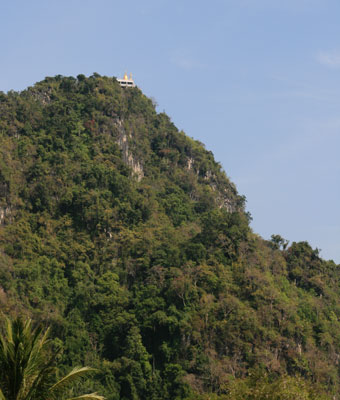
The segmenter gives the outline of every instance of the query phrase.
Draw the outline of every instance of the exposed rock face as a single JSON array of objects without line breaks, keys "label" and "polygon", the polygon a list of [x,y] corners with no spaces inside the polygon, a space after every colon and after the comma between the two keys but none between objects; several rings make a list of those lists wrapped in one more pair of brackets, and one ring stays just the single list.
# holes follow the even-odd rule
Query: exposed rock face
[{"label": "exposed rock face", "polygon": [[[216,175],[211,171],[209,170],[204,173],[203,179],[207,182],[214,192],[218,192],[218,195],[216,199],[219,208],[225,208],[229,212],[236,212],[242,210],[242,207],[238,206],[232,198],[230,194],[226,188],[219,187],[218,183],[218,179]],[[186,166],[187,170],[193,170],[198,177],[200,175],[200,171],[195,168],[195,157],[188,157]],[[236,193],[236,188],[232,183],[230,189]]]},{"label": "exposed rock face", "polygon": [[222,190],[218,188],[213,178],[212,174],[208,179],[210,187],[215,191],[219,192],[219,194],[217,198],[217,203],[219,207],[220,208],[224,208],[229,212],[234,212],[239,211],[239,209],[235,203],[230,197],[227,190],[225,189]]},{"label": "exposed rock face", "polygon": [[51,88],[43,90],[40,90],[36,88],[31,88],[31,92],[32,96],[44,106],[51,103],[52,99],[52,90]]},{"label": "exposed rock face", "polygon": [[187,164],[187,169],[190,170],[193,168],[194,159],[191,157],[189,159],[188,157]]},{"label": "exposed rock face", "polygon": [[116,124],[118,128],[119,133],[118,140],[118,144],[122,152],[124,162],[131,168],[138,181],[140,181],[144,176],[144,172],[143,167],[140,161],[136,159],[130,150],[129,151],[128,136],[123,125],[123,120],[116,120]]},{"label": "exposed rock face", "polygon": [[5,221],[5,220],[11,213],[11,209],[8,205],[7,207],[0,207],[0,225],[3,225]]},{"label": "exposed rock face", "polygon": [[222,193],[221,195],[218,199],[220,208],[224,208],[229,212],[234,212],[238,211],[238,210],[234,203],[227,195],[227,193],[224,197]]}]

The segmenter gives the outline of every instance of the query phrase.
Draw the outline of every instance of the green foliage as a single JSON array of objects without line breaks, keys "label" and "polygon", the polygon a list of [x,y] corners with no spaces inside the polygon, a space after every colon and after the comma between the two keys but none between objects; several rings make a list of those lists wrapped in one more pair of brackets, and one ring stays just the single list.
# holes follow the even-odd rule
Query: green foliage
[{"label": "green foliage", "polygon": [[[290,244],[277,234],[268,242],[253,234],[249,226],[249,216],[244,210],[245,201],[203,145],[179,132],[165,113],[156,114],[152,101],[144,96],[138,88],[122,89],[115,79],[94,74],[89,77],[50,77],[20,93],[0,93],[0,308],[9,315],[23,312],[50,326],[55,342],[64,343],[65,351],[59,356],[63,368],[81,364],[91,364],[101,369],[99,390],[110,400],[129,399],[141,400],[184,399],[292,398],[313,399],[315,390],[322,399],[324,387],[332,397],[339,389],[338,349],[340,345],[339,266],[323,259],[306,242]],[[92,380],[88,379],[85,386],[92,392]],[[262,372],[255,379],[252,371],[257,368]]]},{"label": "green foliage", "polygon": [[229,389],[229,394],[223,398],[226,400],[260,400],[264,399],[277,400],[325,400],[329,398],[325,393],[314,385],[307,382],[299,377],[290,377],[284,375],[278,378],[271,378],[266,375],[256,373],[251,375],[247,379],[241,380],[236,380],[231,383]]},{"label": "green foliage", "polygon": [[[32,328],[31,320],[24,321],[19,318],[13,321],[7,318],[5,321],[4,333],[0,336],[0,400],[27,400],[62,399],[74,385],[76,381],[94,370],[87,367],[76,367],[65,376],[55,382],[55,377],[57,370],[55,366],[55,361],[57,354],[56,350],[49,355],[50,340],[48,338],[48,330],[44,331],[40,328]],[[91,400],[104,400],[104,398],[95,393],[79,396],[72,396],[73,400],[80,398]]]}]

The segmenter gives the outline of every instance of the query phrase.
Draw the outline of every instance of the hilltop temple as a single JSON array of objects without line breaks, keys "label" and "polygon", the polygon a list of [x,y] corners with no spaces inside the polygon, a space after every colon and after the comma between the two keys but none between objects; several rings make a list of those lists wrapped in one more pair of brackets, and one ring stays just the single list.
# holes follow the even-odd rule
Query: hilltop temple
[{"label": "hilltop temple", "polygon": [[121,87],[134,87],[136,86],[132,78],[132,74],[130,74],[129,79],[127,73],[125,73],[123,78],[121,79],[117,79]]}]

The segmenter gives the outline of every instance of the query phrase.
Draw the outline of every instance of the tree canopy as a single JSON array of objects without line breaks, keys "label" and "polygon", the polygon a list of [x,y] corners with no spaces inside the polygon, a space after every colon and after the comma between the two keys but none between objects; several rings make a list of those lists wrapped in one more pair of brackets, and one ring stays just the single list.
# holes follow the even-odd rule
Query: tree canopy
[{"label": "tree canopy", "polygon": [[[115,79],[95,74],[89,77],[49,77],[22,92],[0,93],[0,308],[6,315],[27,314],[37,322],[50,326],[52,346],[63,343],[65,351],[59,355],[62,372],[79,365],[91,365],[100,369],[98,391],[110,400],[222,399],[261,398],[256,393],[276,393],[276,399],[287,399],[296,394],[298,386],[305,388],[303,399],[337,395],[340,383],[339,364],[340,333],[339,268],[334,262],[321,259],[318,251],[305,242],[291,243],[276,234],[267,242],[249,228],[250,215],[245,210],[245,200],[205,146],[177,129],[165,113],[157,113],[152,102],[138,88],[122,89]],[[92,377],[85,380],[85,389],[92,390]],[[281,384],[287,386],[286,395],[277,389]]]}]

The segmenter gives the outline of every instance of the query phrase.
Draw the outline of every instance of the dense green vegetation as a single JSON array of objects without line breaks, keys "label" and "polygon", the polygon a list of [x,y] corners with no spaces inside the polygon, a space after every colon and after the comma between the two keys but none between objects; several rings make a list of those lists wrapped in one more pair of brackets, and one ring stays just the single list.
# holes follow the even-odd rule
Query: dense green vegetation
[{"label": "dense green vegetation", "polygon": [[289,244],[277,234],[268,243],[249,229],[249,216],[244,210],[244,197],[240,196],[210,152],[200,143],[179,132],[164,113],[157,114],[151,101],[136,88],[122,90],[115,79],[94,75],[88,78],[84,76],[48,78],[23,92],[0,93],[0,308],[7,315],[25,314],[50,327],[55,345],[64,345],[59,361],[64,374],[72,366],[88,364],[101,370],[95,386],[91,379],[84,383],[84,390],[94,387],[109,400],[216,399],[331,399],[339,392],[340,322],[339,266],[331,261],[323,261],[307,242]]},{"label": "dense green vegetation", "polygon": [[40,327],[32,328],[32,323],[30,319],[24,321],[19,317],[12,321],[8,318],[5,318],[5,327],[3,327],[4,333],[0,335],[0,400],[58,400],[65,399],[65,395],[69,394],[68,400],[104,400],[104,398],[96,393],[85,394],[78,396],[74,393],[76,381],[90,373],[96,371],[88,367],[77,367],[67,374],[56,381],[55,378],[58,370],[55,365],[57,357],[59,351],[51,349],[48,329],[44,332]]}]

